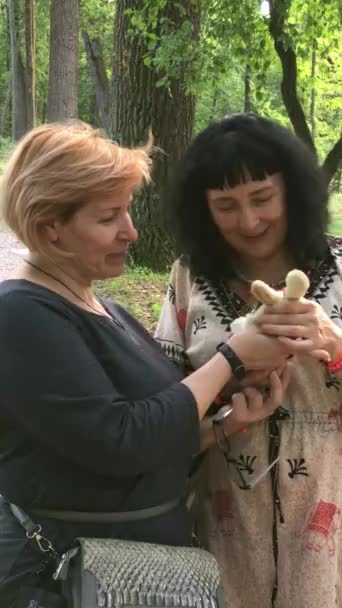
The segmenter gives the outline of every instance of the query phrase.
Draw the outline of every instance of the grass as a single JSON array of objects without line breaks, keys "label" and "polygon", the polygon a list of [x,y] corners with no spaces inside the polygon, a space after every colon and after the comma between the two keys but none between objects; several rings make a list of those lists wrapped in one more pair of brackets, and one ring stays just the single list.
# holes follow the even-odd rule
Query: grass
[{"label": "grass", "polygon": [[0,173],[1,173],[6,162],[14,146],[12,140],[6,138],[2,138],[1,140],[0,138]]},{"label": "grass", "polygon": [[330,204],[331,222],[329,228],[329,232],[337,236],[342,236],[342,193],[332,193],[330,200]]},{"label": "grass", "polygon": [[104,297],[113,298],[121,304],[138,319],[139,319],[146,328],[153,333],[159,317],[168,282],[168,273],[155,273],[146,268],[133,266],[127,268],[126,272],[121,276],[115,279],[97,283],[96,288],[97,293]]}]

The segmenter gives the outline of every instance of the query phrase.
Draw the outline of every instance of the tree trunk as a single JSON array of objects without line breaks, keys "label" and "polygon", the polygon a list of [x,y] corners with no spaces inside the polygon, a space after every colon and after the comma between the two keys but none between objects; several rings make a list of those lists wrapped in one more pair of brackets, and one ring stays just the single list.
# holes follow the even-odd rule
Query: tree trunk
[{"label": "tree trunk", "polygon": [[216,84],[216,83],[215,79],[212,84],[213,95],[211,108],[210,117],[210,121],[214,120],[216,115],[216,112],[218,97],[219,92],[218,87]]},{"label": "tree trunk", "polygon": [[[285,21],[291,4],[291,0],[269,0],[270,16],[268,20],[269,30],[273,39],[275,49],[281,62],[283,79],[282,77],[281,88],[282,98],[296,135],[302,139],[316,155],[316,150],[314,140],[305,117],[304,111],[297,93],[297,60],[295,52],[289,43],[285,35]],[[328,154],[322,165],[322,169],[328,183],[329,183],[340,165],[342,157],[342,134]],[[314,113],[314,105],[311,97],[311,107]],[[312,65],[315,67],[316,58],[314,56]]]},{"label": "tree trunk", "polygon": [[26,101],[25,73],[19,50],[19,37],[17,28],[15,8],[16,5],[15,0],[8,0],[8,10],[11,50],[11,59],[12,107],[12,135],[13,139],[17,140],[21,138],[27,130]]},{"label": "tree trunk", "polygon": [[[187,146],[191,139],[194,120],[195,102],[193,95],[185,95],[186,69],[185,64],[176,79],[170,82],[170,89],[155,86],[156,80],[161,77],[153,70],[144,65],[143,58],[146,53],[146,48],[142,37],[136,34],[129,34],[130,18],[125,12],[128,8],[135,10],[144,7],[144,0],[123,0],[117,3],[115,22],[113,72],[111,105],[110,112],[111,136],[122,145],[135,146],[146,141],[149,131],[152,130],[155,145],[159,152],[154,157],[153,172],[153,183],[138,196],[133,207],[133,219],[140,235],[138,243],[132,247],[132,255],[135,263],[159,270],[163,270],[173,257],[171,238],[162,225],[160,205],[160,196],[167,182],[169,170]],[[193,36],[197,38],[199,31],[199,15],[192,0],[185,0],[182,4],[185,13],[180,12],[177,3],[170,2],[160,11],[159,18],[169,19],[177,30],[184,19],[190,19],[193,26]]]},{"label": "tree trunk", "polygon": [[126,9],[130,8],[134,10],[142,7],[144,0],[124,0],[117,2],[114,26],[114,45],[110,116],[110,134],[119,144],[133,146],[146,141],[149,130],[152,126],[152,94],[155,81],[153,71],[147,68],[143,62],[143,56],[146,50],[141,37],[127,33],[131,26],[129,15],[125,14]]},{"label": "tree trunk", "polygon": [[26,55],[26,93],[27,115],[27,125],[28,129],[34,127],[36,119],[35,96],[35,0],[25,0],[25,33]]},{"label": "tree trunk", "polygon": [[244,85],[244,112],[248,113],[252,111],[251,87],[251,72],[250,65],[246,64],[245,70]]},{"label": "tree trunk", "polygon": [[332,148],[327,155],[323,163],[322,168],[328,183],[331,181],[336,172],[341,166],[342,152],[342,132],[340,137]]},{"label": "tree trunk", "polygon": [[9,77],[9,81],[6,94],[1,111],[0,120],[0,141],[4,136],[5,132],[9,113],[11,97],[11,74]]},{"label": "tree trunk", "polygon": [[99,117],[97,102],[95,93],[90,94],[89,105],[89,124],[94,125],[94,126],[104,128],[104,126],[101,121]]},{"label": "tree trunk", "polygon": [[78,87],[78,49],[80,14],[80,0],[51,0],[50,17],[50,50],[47,116],[47,121],[61,121],[70,118],[77,117]]},{"label": "tree trunk", "polygon": [[310,112],[311,136],[314,143],[315,141],[316,132],[315,123],[315,110],[316,92],[315,85],[316,63],[316,58],[317,44],[315,41],[314,43],[311,60],[311,83],[312,81],[311,89]]},{"label": "tree trunk", "polygon": [[281,92],[283,101],[295,132],[312,150],[316,155],[316,150],[305,116],[304,111],[297,93],[297,58],[294,50],[289,44],[285,37],[285,20],[292,0],[269,0],[270,12],[270,16],[268,20],[269,28],[270,33],[273,39],[274,46],[282,65],[282,73]]},{"label": "tree trunk", "polygon": [[83,31],[82,34],[91,77],[94,87],[96,97],[96,101],[101,127],[105,129],[108,133],[109,129],[108,102],[109,88],[109,84],[102,52],[102,48],[99,40],[95,38],[91,39],[86,31]]}]

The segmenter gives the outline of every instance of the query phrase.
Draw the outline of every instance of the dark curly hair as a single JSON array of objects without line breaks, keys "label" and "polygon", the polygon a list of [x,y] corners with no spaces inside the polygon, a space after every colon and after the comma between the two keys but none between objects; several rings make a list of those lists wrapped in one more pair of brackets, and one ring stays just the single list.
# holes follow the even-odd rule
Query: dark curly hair
[{"label": "dark curly hair", "polygon": [[275,173],[281,173],[285,184],[288,225],[287,245],[299,267],[306,268],[313,260],[323,257],[328,248],[326,234],[328,219],[328,190],[322,174],[312,153],[300,140],[287,129],[268,119],[252,114],[237,114],[211,124],[197,135],[177,165],[170,181],[167,195],[164,199],[164,211],[171,233],[175,239],[177,254],[182,256],[194,274],[202,274],[213,280],[231,276],[229,248],[213,221],[208,207],[206,193],[207,189],[222,189],[226,183],[232,188],[247,179],[261,180]]}]

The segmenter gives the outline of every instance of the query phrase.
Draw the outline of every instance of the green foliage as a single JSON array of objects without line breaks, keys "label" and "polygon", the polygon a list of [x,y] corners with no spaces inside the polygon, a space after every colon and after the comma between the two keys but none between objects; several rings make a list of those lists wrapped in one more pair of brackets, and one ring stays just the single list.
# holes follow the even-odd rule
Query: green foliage
[{"label": "green foliage", "polygon": [[[243,107],[244,78],[246,66],[249,65],[252,109],[291,127],[280,93],[282,74],[280,63],[268,30],[268,20],[261,15],[259,1],[247,0],[237,3],[233,0],[211,0],[202,25],[202,54],[206,56],[206,66],[197,82],[201,84],[198,91],[198,113],[196,125],[200,129],[208,118],[220,118],[225,114],[224,105],[233,106],[232,111],[241,111]],[[309,122],[310,116],[311,90],[315,91],[315,103],[316,145],[319,157],[323,160],[338,138],[342,122],[342,62],[341,7],[338,0],[323,1],[319,0],[283,0],[286,8],[285,30],[283,36],[285,43],[293,47],[297,55],[298,79],[298,94]],[[316,53],[315,76],[312,80],[312,54],[315,47]],[[239,90],[239,98],[234,105],[235,92]]]},{"label": "green foliage", "polygon": [[[250,74],[250,98],[252,109],[280,121],[285,126],[291,126],[280,95],[281,69],[268,28],[268,20],[260,13],[260,0],[192,0],[191,9],[198,12],[201,23],[199,40],[194,34],[193,28],[186,12],[189,8],[184,0],[150,0],[146,2],[127,2],[127,13],[131,20],[131,35],[141,35],[146,47],[145,64],[157,72],[157,86],[170,86],[170,82],[182,73],[186,72],[186,92],[197,94],[196,130],[203,128],[209,121],[244,109],[245,77],[247,64]],[[342,95],[341,0],[283,0],[286,11],[284,41],[293,47],[297,55],[298,75],[298,92],[309,121],[311,90],[315,91],[316,148],[322,160],[336,141],[342,121]],[[82,0],[81,29],[101,40],[108,77],[111,73],[115,3],[111,0]],[[49,1],[36,0],[36,90],[38,123],[44,121],[48,79],[49,37]],[[80,45],[79,90],[79,117],[96,124],[97,118],[93,85],[91,81],[82,39]],[[4,102],[9,82],[9,47],[7,17],[7,0],[0,0],[0,109]],[[25,59],[24,39],[23,0],[18,0],[19,30],[23,59]],[[316,48],[316,67],[314,80],[311,74],[313,49]],[[10,120],[7,120],[5,135],[10,135]]]},{"label": "green foliage", "polygon": [[169,278],[169,273],[159,273],[151,272],[148,268],[139,266],[128,266],[124,274],[116,279],[98,283],[96,287],[97,293],[103,297],[115,299],[137,318],[138,318],[149,331],[153,332],[159,317]]},{"label": "green foliage", "polygon": [[13,141],[9,138],[4,138],[0,139],[0,175],[14,147]]},{"label": "green foliage", "polygon": [[126,13],[131,18],[131,35],[139,35],[145,43],[146,51],[144,59],[145,65],[155,70],[159,77],[156,83],[157,88],[164,86],[170,89],[171,82],[180,78],[181,74],[185,71],[187,76],[186,93],[195,93],[196,79],[200,73],[201,57],[201,50],[194,30],[194,26],[188,18],[187,10],[190,6],[192,11],[199,11],[199,0],[189,0],[189,6],[185,8],[186,3],[176,0],[171,3],[166,0],[149,0],[149,2],[142,2],[139,8],[127,9]]},{"label": "green foliage", "polygon": [[334,235],[342,236],[342,192],[337,193],[333,193],[330,198],[329,204],[329,208],[331,216],[331,222],[329,228],[329,232]]},{"label": "green foliage", "polygon": [[[82,4],[81,17],[81,32],[85,31],[89,34],[90,38],[98,38],[101,42],[106,69],[109,78],[110,76],[112,67],[113,35],[115,4],[112,0],[84,0]],[[97,124],[97,116],[95,94],[94,87],[90,77],[89,68],[82,38],[80,42],[79,87],[79,93],[78,104],[79,118],[92,124]]]},{"label": "green foliage", "polygon": [[195,133],[205,128],[211,120],[221,119],[224,115],[243,111],[244,107],[244,73],[240,65],[235,61],[230,65],[225,74],[219,72],[211,79],[203,82],[198,92],[196,110]]},{"label": "green foliage", "polygon": [[[240,3],[233,0],[203,0],[193,3],[200,9],[201,25],[199,42],[194,43],[189,21],[176,29],[171,19],[159,20],[160,11],[167,4],[167,0],[151,0],[141,4],[141,8],[127,11],[131,18],[132,32],[145,39],[147,50],[144,63],[159,73],[158,86],[166,86],[184,69],[187,74],[187,91],[197,94],[196,130],[200,129],[211,120],[232,112],[243,111],[244,101],[245,76],[247,65],[250,75],[250,100],[253,110],[277,120],[286,126],[292,127],[280,94],[282,75],[281,66],[268,29],[268,19],[261,14],[259,0],[244,0]],[[337,139],[342,121],[342,58],[341,35],[341,9],[340,0],[283,0],[285,23],[283,42],[294,49],[297,55],[298,81],[298,94],[309,122],[310,116],[311,91],[315,91],[315,107],[316,145],[319,157],[322,161]],[[311,78],[313,48],[316,52],[315,78]],[[178,1],[179,11],[182,4]]]},{"label": "green foliage", "polygon": [[[249,100],[252,110],[277,120],[287,127],[291,125],[280,94],[282,71],[268,28],[268,18],[261,14],[259,0],[127,0],[128,12],[131,22],[130,36],[140,36],[146,48],[144,62],[157,76],[157,86],[170,88],[170,83],[181,75],[186,74],[186,93],[196,94],[196,112],[195,131],[202,129],[213,119],[221,119],[225,114],[244,111],[246,78],[248,72],[250,89]],[[341,0],[273,0],[284,6],[286,14],[283,42],[294,49],[297,58],[298,78],[298,94],[309,124],[312,90],[315,94],[315,143],[320,161],[324,159],[339,137],[342,121],[342,48],[341,27],[342,7]],[[107,73],[110,79],[112,66],[114,14],[117,0],[81,0],[81,33],[84,29],[91,37],[100,39]],[[49,1],[36,0],[36,90],[38,122],[44,122],[48,82],[49,38]],[[97,125],[97,116],[94,87],[91,80],[82,38],[81,37],[79,72],[79,118]],[[9,82],[9,45],[7,15],[7,0],[0,0],[0,111],[3,106]],[[25,61],[23,0],[17,0],[19,36],[22,56]],[[8,139],[0,141],[0,164],[7,155]],[[190,9],[196,13],[200,22],[199,36],[189,16]],[[10,136],[10,116],[6,122],[5,137]],[[342,190],[342,178],[335,181],[335,190]],[[339,226],[339,217],[340,211],[336,211],[333,226]],[[315,73],[312,76],[312,59],[316,52]]]},{"label": "green foliage", "polygon": [[37,115],[37,122],[41,123],[45,121],[46,105],[48,86],[49,53],[50,35],[50,25],[49,4],[44,0],[36,0],[36,93]]},{"label": "green foliage", "polygon": [[[7,24],[7,0],[2,0],[0,3],[0,111],[4,103],[9,85],[10,64],[9,43],[9,36]],[[8,116],[6,124],[5,135],[11,135],[11,124]]]}]

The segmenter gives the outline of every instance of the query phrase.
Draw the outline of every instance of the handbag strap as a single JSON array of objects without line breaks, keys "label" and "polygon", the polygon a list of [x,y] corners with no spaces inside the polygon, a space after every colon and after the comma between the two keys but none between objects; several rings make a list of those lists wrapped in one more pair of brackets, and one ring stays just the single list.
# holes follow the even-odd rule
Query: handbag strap
[{"label": "handbag strap", "polygon": [[[156,506],[140,510],[125,512],[103,513],[93,513],[66,511],[36,510],[32,513],[39,516],[66,521],[79,522],[100,523],[123,522],[129,522],[143,520],[159,516],[173,509],[180,503],[180,499],[178,498]],[[24,529],[26,533],[26,537],[36,543],[40,551],[49,558],[56,560],[58,564],[57,569],[53,576],[54,580],[66,580],[70,561],[78,552],[79,548],[72,548],[61,556],[55,549],[50,540],[41,534],[42,530],[41,525],[34,522],[29,515],[20,507],[12,503],[8,503],[10,509],[13,515],[18,522]]]},{"label": "handbag strap", "polygon": [[[156,506],[134,511],[106,513],[94,513],[71,511],[35,510],[32,512],[38,516],[65,521],[74,522],[103,523],[127,523],[135,521],[140,521],[159,516],[170,511],[180,503],[180,499],[178,498]],[[26,533],[26,537],[36,542],[38,547],[41,552],[55,558],[60,559],[61,557],[55,549],[51,541],[42,534],[42,528],[40,524],[35,523],[27,513],[20,507],[12,503],[8,503],[11,511],[14,517],[24,529]]]},{"label": "handbag strap", "polygon": [[18,506],[12,503],[8,503],[11,511],[13,515],[18,522],[24,529],[26,533],[26,537],[30,539],[36,543],[40,551],[45,554],[56,559],[60,560],[60,556],[49,539],[42,534],[42,528],[40,524],[35,523],[27,513]]},{"label": "handbag strap", "polygon": [[70,522],[107,523],[126,523],[144,520],[160,516],[170,511],[180,504],[180,499],[178,498],[155,506],[143,509],[124,512],[91,512],[69,511],[63,511],[43,509],[36,509],[32,510],[33,515],[40,517],[48,518]]}]

